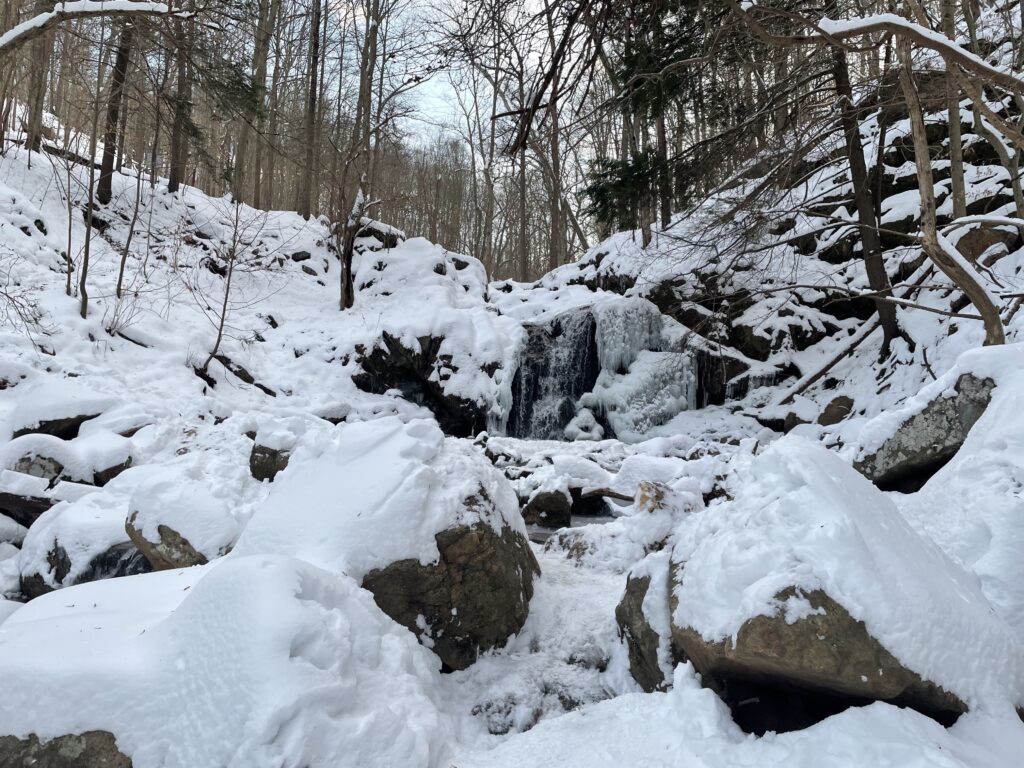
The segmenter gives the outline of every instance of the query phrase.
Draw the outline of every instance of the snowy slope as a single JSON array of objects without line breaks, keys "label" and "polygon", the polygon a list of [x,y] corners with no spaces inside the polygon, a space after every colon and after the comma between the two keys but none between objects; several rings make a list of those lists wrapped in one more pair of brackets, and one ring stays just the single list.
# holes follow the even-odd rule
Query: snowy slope
[{"label": "snowy slope", "polygon": [[[337,309],[339,269],[328,223],[281,212],[263,213],[187,190],[175,197],[142,184],[138,221],[126,261],[124,297],[114,294],[137,191],[134,177],[119,174],[104,230],[92,243],[87,320],[66,292],[65,252],[78,262],[84,237],[82,171],[72,175],[72,210],[62,195],[64,168],[13,151],[0,160],[0,274],[10,292],[44,311],[36,326],[14,312],[0,327],[0,489],[53,503],[28,529],[0,515],[0,590],[0,670],[10,693],[0,700],[0,735],[53,737],[90,729],[109,730],[137,768],[184,766],[445,766],[603,765],[1016,767],[1024,750],[1024,726],[1012,711],[1024,701],[1024,582],[1020,450],[1020,345],[977,353],[979,327],[901,309],[918,349],[897,349],[895,364],[879,369],[875,337],[786,409],[774,409],[796,380],[836,353],[860,321],[824,312],[810,289],[761,296],[738,315],[754,338],[745,352],[717,333],[706,307],[685,300],[669,314],[658,287],[695,290],[711,267],[727,293],[750,287],[769,269],[782,281],[864,287],[855,263],[831,264],[782,244],[742,268],[664,232],[646,253],[624,232],[534,284],[488,283],[480,263],[416,238],[357,255],[355,308]],[[672,554],[689,564],[678,589],[685,619],[713,639],[731,636],[747,618],[778,611],[775,595],[784,586],[825,587],[899,659],[960,695],[972,708],[949,730],[916,711],[882,703],[848,709],[802,731],[758,737],[741,732],[724,703],[681,663],[667,693],[640,694],[614,616],[628,572],[653,574]],[[438,658],[380,610],[358,581],[374,565],[404,557],[428,564],[437,556],[436,534],[458,517],[458,502],[480,479],[500,502],[492,527],[526,531],[509,488],[524,502],[541,491],[597,495],[601,517],[579,515],[535,549],[541,571],[523,630],[464,670],[442,675]],[[967,370],[996,380],[992,403],[959,454],[914,494],[882,494],[848,466]],[[523,386],[515,384],[532,330],[557,328],[582,312],[598,366],[562,442],[503,435]],[[211,564],[72,585],[99,555],[127,541],[124,522],[132,512],[149,539],[164,525],[184,534]],[[724,405],[696,408],[699,351],[739,360],[746,384]],[[794,410],[811,423],[837,393],[855,400],[854,413],[836,425],[802,424],[787,438],[764,426]],[[487,434],[456,440],[437,427],[439,402],[480,409]],[[295,461],[271,483],[255,481],[248,466],[254,441]],[[62,466],[53,478],[29,475],[20,459],[47,455]],[[34,573],[54,591],[21,605],[21,579]],[[61,436],[20,432],[86,416],[83,424]],[[1022,252],[1001,258],[995,271],[1013,287]],[[360,377],[374,353],[385,356],[372,386]],[[813,182],[825,197],[840,191],[826,169]],[[678,224],[697,231],[721,200]],[[224,305],[225,335],[202,377],[196,374],[213,351]],[[131,457],[131,464],[99,488],[94,478]],[[226,305],[224,269],[230,256],[236,264]],[[633,501],[658,487],[663,503]],[[71,568],[59,573],[58,544]]]}]

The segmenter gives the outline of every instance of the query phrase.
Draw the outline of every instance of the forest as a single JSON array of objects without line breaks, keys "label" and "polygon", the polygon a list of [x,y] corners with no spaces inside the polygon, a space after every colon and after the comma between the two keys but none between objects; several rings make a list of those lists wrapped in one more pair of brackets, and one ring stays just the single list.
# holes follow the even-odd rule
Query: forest
[{"label": "forest", "polygon": [[0,680],[0,768],[741,768],[1020,768],[1024,736],[1024,4],[1002,0],[395,0],[0,0]]}]

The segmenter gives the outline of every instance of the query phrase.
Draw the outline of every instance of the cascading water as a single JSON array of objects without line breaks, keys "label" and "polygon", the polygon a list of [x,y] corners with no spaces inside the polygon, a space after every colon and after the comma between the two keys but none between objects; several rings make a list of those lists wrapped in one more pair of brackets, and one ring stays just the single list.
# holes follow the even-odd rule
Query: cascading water
[{"label": "cascading water", "polygon": [[596,415],[602,429],[572,430],[577,433],[617,435],[624,439],[669,421],[680,412],[700,407],[725,396],[726,382],[733,378],[727,361],[719,360],[703,350],[690,350],[677,329],[667,328],[664,316],[650,301],[633,297],[604,298],[589,306],[567,311],[550,323],[526,326],[526,337],[512,388],[512,404],[506,431],[512,437],[566,440],[565,430],[581,407],[589,410],[584,414],[592,421]]},{"label": "cascading water", "polygon": [[579,397],[592,389],[600,372],[597,342],[597,324],[590,308],[567,312],[546,326],[526,326],[527,334],[518,370],[512,385],[513,403],[506,430],[510,436],[540,439],[564,439],[563,430],[576,413],[576,403]]}]

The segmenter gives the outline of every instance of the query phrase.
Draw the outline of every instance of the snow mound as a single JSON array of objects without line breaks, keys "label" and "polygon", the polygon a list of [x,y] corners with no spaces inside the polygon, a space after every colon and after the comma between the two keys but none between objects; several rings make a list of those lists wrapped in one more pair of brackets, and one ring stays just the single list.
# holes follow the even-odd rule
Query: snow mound
[{"label": "snow mound", "polygon": [[409,632],[387,619],[352,580],[284,557],[228,558],[212,565],[82,585],[36,600],[15,612],[0,627],[0,671],[7,691],[0,704],[2,732],[23,738],[32,732],[43,738],[95,729],[110,731],[137,768],[194,768],[199,765],[244,768],[348,765],[421,768],[440,764],[451,732],[433,697],[437,663]]},{"label": "snow mound", "polygon": [[673,561],[684,564],[674,588],[678,603],[673,624],[691,627],[711,642],[735,636],[747,619],[786,610],[787,620],[797,620],[810,605],[796,596],[781,606],[775,596],[790,586],[809,592],[820,588],[866,625],[868,632],[907,667],[951,692],[972,706],[993,702],[1019,702],[1024,694],[1024,648],[1009,626],[995,615],[976,578],[949,559],[934,543],[919,536],[899,512],[894,503],[837,456],[814,444],[793,436],[779,440],[759,456],[740,461],[735,468],[734,500],[710,507],[705,513],[686,517],[675,534]]},{"label": "snow mound", "polygon": [[756,738],[744,735],[732,721],[728,709],[712,691],[701,687],[689,663],[677,667],[672,690],[667,693],[627,694],[539,724],[535,728],[488,751],[466,751],[451,761],[460,768],[519,768],[536,765],[555,765],[565,768],[595,768],[700,766],[704,768],[872,768],[881,764],[907,768],[960,768],[983,765],[989,768],[1017,768],[1024,746],[1024,727],[1011,711],[990,720],[966,715],[950,730],[913,711],[881,703],[850,709],[805,730]]},{"label": "snow mound", "polygon": [[[508,527],[526,536],[515,495],[508,481],[467,443],[445,438],[435,422],[421,419],[405,423],[394,416],[371,421],[344,425],[301,444],[291,456],[288,468],[277,477],[265,503],[256,511],[233,550],[238,555],[270,552],[285,553],[334,572],[344,572],[360,581],[369,571],[400,560],[414,559],[427,566],[440,558],[435,536],[446,529],[483,522],[499,533]],[[495,504],[471,510],[462,502],[482,490]]]}]

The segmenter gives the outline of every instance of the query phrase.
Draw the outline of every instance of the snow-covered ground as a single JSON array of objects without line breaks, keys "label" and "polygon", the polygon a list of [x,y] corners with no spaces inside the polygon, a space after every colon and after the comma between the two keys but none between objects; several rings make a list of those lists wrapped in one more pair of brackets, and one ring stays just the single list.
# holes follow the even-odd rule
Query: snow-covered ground
[{"label": "snow-covered ground", "polygon": [[[10,298],[43,311],[30,323],[9,304],[0,337],[0,493],[41,500],[47,508],[28,527],[0,515],[0,736],[53,738],[93,730],[109,731],[137,768],[241,766],[616,766],[869,766],[1017,768],[1024,754],[1024,646],[1023,345],[980,351],[977,325],[900,310],[919,351],[899,350],[891,370],[876,369],[877,338],[832,370],[833,386],[808,389],[789,409],[810,423],[837,393],[851,397],[857,408],[838,424],[803,423],[786,436],[765,427],[794,380],[770,384],[783,362],[807,374],[839,349],[855,321],[836,321],[820,343],[745,361],[752,386],[742,399],[698,409],[690,333],[644,298],[663,279],[691,273],[668,238],[653,261],[624,233],[533,285],[489,284],[480,263],[414,237],[384,250],[369,242],[356,259],[356,306],[338,311],[339,266],[327,222],[252,210],[187,189],[176,197],[143,183],[135,233],[126,249],[136,192],[135,178],[120,174],[90,257],[88,318],[66,291],[66,254],[82,263],[84,171],[73,170],[70,214],[63,166],[14,150],[0,160],[0,278]],[[693,627],[707,642],[735,639],[748,619],[779,615],[790,625],[818,611],[802,595],[824,589],[901,664],[957,697],[969,710],[949,729],[913,709],[882,702],[847,709],[801,731],[747,735],[688,661],[673,667],[667,691],[642,693],[615,620],[628,574],[656,573],[674,599],[651,624]],[[604,499],[601,517],[573,516],[573,525],[532,546],[539,567],[525,625],[464,669],[445,673],[423,625],[416,634],[385,614],[362,584],[368,573],[395,561],[435,564],[444,530],[472,524],[509,536],[527,532],[516,506],[541,492]],[[882,493],[849,466],[967,372],[994,380],[992,400],[959,453],[913,494]],[[562,441],[503,435],[522,390],[515,383],[531,327],[548,324],[586,311],[599,368]],[[112,550],[132,554],[127,520],[151,543],[171,529],[190,543],[196,566],[122,575],[96,561]],[[783,313],[767,299],[748,309],[768,336],[799,321],[813,330],[821,312]],[[254,443],[287,455],[289,467],[271,482],[255,480],[249,466]],[[779,255],[795,282],[818,280],[817,266]],[[599,279],[616,271],[636,278],[625,298]],[[998,263],[1012,279],[1022,256],[1018,251]],[[114,293],[125,249],[124,296]],[[46,593],[22,604],[26,583]],[[444,436],[435,419],[464,433]],[[210,360],[223,319],[224,337]]]}]

